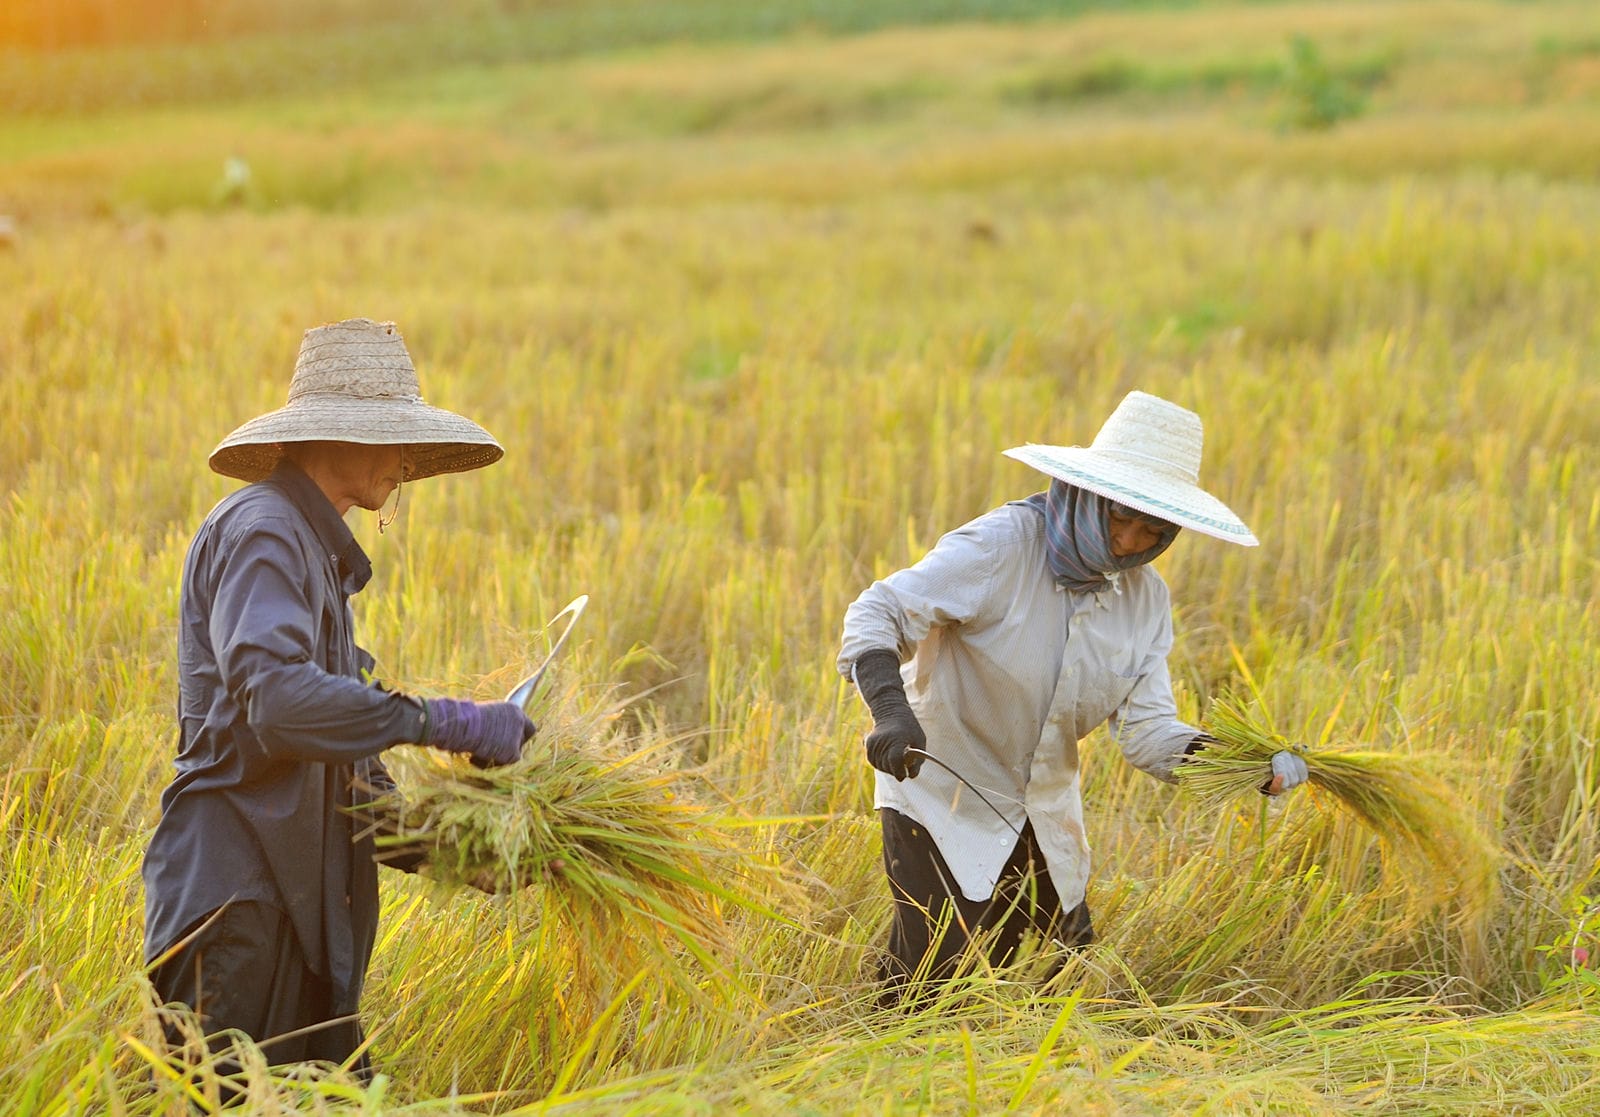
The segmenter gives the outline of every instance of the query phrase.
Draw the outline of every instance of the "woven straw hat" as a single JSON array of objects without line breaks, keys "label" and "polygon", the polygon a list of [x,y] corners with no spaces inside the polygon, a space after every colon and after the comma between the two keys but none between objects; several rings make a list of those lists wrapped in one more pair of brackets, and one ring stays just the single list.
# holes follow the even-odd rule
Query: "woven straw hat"
[{"label": "woven straw hat", "polygon": [[1202,534],[1247,546],[1259,544],[1252,532],[1226,505],[1197,485],[1203,437],[1201,420],[1195,413],[1158,397],[1134,390],[1123,399],[1088,448],[1029,444],[1004,451],[1005,455],[1061,480]]},{"label": "woven straw hat", "polygon": [[505,451],[486,430],[466,418],[423,402],[415,367],[394,324],[357,318],[310,329],[304,335],[285,406],[247,422],[228,435],[210,455],[209,464],[215,472],[252,482],[268,476],[280,460],[283,442],[334,441],[408,447],[406,480],[480,468],[499,460]]}]

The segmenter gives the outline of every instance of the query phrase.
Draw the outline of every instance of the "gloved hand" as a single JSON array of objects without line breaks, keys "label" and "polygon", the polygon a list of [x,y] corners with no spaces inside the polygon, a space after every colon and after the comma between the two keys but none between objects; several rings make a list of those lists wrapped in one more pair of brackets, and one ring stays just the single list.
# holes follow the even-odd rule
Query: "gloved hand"
[{"label": "gloved hand", "polygon": [[1195,755],[1204,750],[1207,746],[1220,743],[1217,738],[1204,731],[1200,731],[1188,742],[1184,750],[1183,755],[1179,762],[1184,758]]},{"label": "gloved hand", "polygon": [[1290,791],[1306,782],[1309,777],[1308,765],[1301,755],[1295,751],[1284,750],[1274,754],[1271,761],[1273,776],[1263,787],[1262,791],[1270,795],[1276,795]]},{"label": "gloved hand", "polygon": [[876,720],[874,728],[866,737],[864,742],[869,761],[874,767],[895,777],[897,781],[917,777],[924,759],[920,752],[926,748],[926,735],[914,714],[908,709],[904,714]]},{"label": "gloved hand", "polygon": [[926,746],[926,736],[906,698],[896,653],[883,649],[872,649],[858,658],[853,667],[853,676],[859,691],[873,713],[874,729],[865,736],[865,746],[869,761],[877,769],[895,777],[899,781],[917,776],[923,763],[921,752]]},{"label": "gloved hand", "polygon": [[449,751],[469,754],[478,767],[494,767],[512,763],[520,758],[523,744],[535,735],[536,727],[519,706],[508,702],[479,703],[466,700],[440,698],[423,700],[425,720],[421,743]]}]

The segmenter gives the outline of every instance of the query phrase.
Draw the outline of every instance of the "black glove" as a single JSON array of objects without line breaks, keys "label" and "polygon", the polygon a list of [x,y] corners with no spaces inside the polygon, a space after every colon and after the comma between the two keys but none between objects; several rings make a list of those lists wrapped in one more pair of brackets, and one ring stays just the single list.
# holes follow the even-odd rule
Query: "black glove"
[{"label": "black glove", "polygon": [[865,737],[865,746],[869,761],[875,768],[900,780],[916,777],[923,763],[926,735],[908,702],[900,674],[898,655],[886,649],[872,649],[856,659],[853,672],[858,689],[873,715],[875,728]]},{"label": "black glove", "polygon": [[1199,752],[1204,750],[1207,745],[1220,743],[1216,737],[1202,730],[1193,737],[1184,749],[1184,757],[1192,756]]},{"label": "black glove", "polygon": [[477,767],[494,767],[513,763],[521,757],[522,747],[537,731],[520,706],[507,702],[476,703],[471,701],[442,698],[423,700],[425,719],[421,743],[450,751],[467,753]]}]

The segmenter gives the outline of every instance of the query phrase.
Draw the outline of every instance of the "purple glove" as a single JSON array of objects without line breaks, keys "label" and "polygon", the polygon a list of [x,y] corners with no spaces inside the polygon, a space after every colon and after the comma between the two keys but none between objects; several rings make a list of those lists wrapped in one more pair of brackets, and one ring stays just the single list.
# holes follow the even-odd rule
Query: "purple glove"
[{"label": "purple glove", "polygon": [[454,752],[468,753],[478,767],[496,767],[520,760],[523,744],[534,736],[536,728],[520,707],[508,702],[477,702],[453,699],[424,699],[425,723],[421,743]]}]

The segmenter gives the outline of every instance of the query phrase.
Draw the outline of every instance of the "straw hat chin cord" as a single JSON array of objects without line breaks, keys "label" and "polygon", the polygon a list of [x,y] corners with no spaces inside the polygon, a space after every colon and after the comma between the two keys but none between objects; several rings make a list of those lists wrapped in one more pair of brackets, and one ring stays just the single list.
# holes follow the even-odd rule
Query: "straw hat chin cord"
[{"label": "straw hat chin cord", "polygon": [[392,510],[386,518],[381,507],[377,515],[377,524],[379,535],[385,534],[387,527],[391,526],[398,514],[401,504],[401,498],[404,482],[404,470],[402,469],[401,476],[396,485],[394,496],[394,505]]}]

